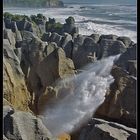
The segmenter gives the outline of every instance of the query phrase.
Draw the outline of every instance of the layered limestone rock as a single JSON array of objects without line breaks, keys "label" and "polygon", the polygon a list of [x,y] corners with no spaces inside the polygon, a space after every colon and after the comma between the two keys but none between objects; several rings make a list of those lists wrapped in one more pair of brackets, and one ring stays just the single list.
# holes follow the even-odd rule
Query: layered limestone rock
[{"label": "layered limestone rock", "polygon": [[81,140],[111,140],[136,140],[137,133],[136,129],[130,128],[123,125],[118,124],[113,122],[109,122],[99,119],[93,118],[92,121],[90,121],[88,125],[81,130],[80,135],[78,139]]},{"label": "layered limestone rock", "polygon": [[107,92],[106,97],[104,102],[97,110],[95,114],[95,116],[97,116],[101,118],[104,118],[108,120],[112,120],[122,124],[123,124],[127,125],[125,126],[136,127],[136,78],[135,78],[131,76],[125,71],[119,67],[115,66],[114,66],[111,72],[115,80],[110,86],[110,91]]},{"label": "layered limestone rock", "polygon": [[[58,79],[61,80],[66,78],[70,76],[73,76],[75,72],[74,71],[74,66],[72,60],[66,58],[64,51],[60,48],[56,48],[45,60],[40,63],[40,65],[37,70],[37,74],[39,75],[41,82],[44,88],[50,85],[53,85],[54,87],[55,83],[53,82],[57,82]],[[44,109],[43,106],[44,104],[45,106],[45,98],[47,104],[49,93],[50,95],[51,93],[51,97],[55,97],[57,96],[57,92],[54,90],[50,93],[50,89],[48,94],[48,92],[43,92],[43,93],[39,99],[39,108],[41,109],[40,111]]]},{"label": "layered limestone rock", "polygon": [[15,36],[13,32],[12,33],[11,29],[4,29],[4,33],[3,31],[4,36],[3,34],[4,39],[8,39],[9,42],[12,48],[13,47],[14,48],[16,43],[15,39],[14,35]]},{"label": "layered limestone rock", "polygon": [[90,37],[85,37],[84,41],[80,40],[83,42],[82,46],[78,46],[78,48],[74,42],[74,45],[72,59],[74,63],[76,68],[78,69],[86,65],[86,64],[94,62],[96,60],[96,56],[97,50],[99,46],[99,45],[95,43],[93,39]]},{"label": "layered limestone rock", "polygon": [[99,43],[98,52],[97,53],[98,59],[102,59],[101,58],[110,56],[120,54],[121,52],[121,54],[125,52],[126,51],[126,47],[123,43],[122,41],[114,40],[116,41],[109,39],[101,39],[101,41]]},{"label": "layered limestone rock", "polygon": [[107,35],[102,35],[100,36],[100,40],[105,39],[109,39],[113,41],[116,41],[118,37],[118,36],[111,34]]},{"label": "layered limestone rock", "polygon": [[13,105],[16,109],[29,111],[29,110],[28,106],[30,101],[30,97],[25,84],[24,77],[23,73],[20,67],[20,63],[18,58],[15,54],[13,50],[11,45],[9,44],[8,40],[4,39],[3,44],[3,51],[4,55],[3,62],[3,90],[4,98]]},{"label": "layered limestone rock", "polygon": [[[4,109],[4,126],[5,126],[3,139],[21,139],[26,140],[30,138],[32,140],[53,139],[48,130],[46,129],[41,120],[31,114],[26,112],[16,111],[13,108],[30,112],[29,107],[34,113],[42,115],[47,105],[53,103],[55,104],[60,98],[63,99],[75,85],[72,83],[67,82],[68,78],[75,75],[75,67],[80,73],[81,68],[89,63],[94,63],[98,59],[104,59],[104,57],[121,54],[120,58],[116,61],[111,73],[114,78],[114,82],[110,85],[110,89],[107,91],[104,103],[96,111],[95,116],[111,121],[117,122],[132,127],[136,127],[136,74],[137,70],[136,59],[136,44],[126,37],[119,37],[115,35],[103,35],[93,34],[89,36],[86,36],[78,34],[78,28],[76,28],[74,19],[71,17],[67,18],[65,24],[56,23],[54,19],[48,19],[50,20],[48,25],[52,27],[51,32],[45,32],[45,18],[40,19],[33,15],[32,17],[32,21],[28,20],[13,21],[9,18],[4,18],[4,23],[5,27],[3,28],[4,32],[3,50],[4,54],[4,71],[3,75],[4,79],[4,97],[3,101]],[[116,139],[119,140],[132,140],[136,139],[136,130],[117,124],[93,118],[91,122],[76,134],[76,140],[93,140],[91,139],[100,140]],[[64,133],[57,137],[61,140],[67,140],[71,139],[69,134]]]},{"label": "layered limestone rock", "polygon": [[4,131],[4,138],[9,140],[13,139],[14,140],[20,140],[18,139],[27,140],[43,140],[41,139],[48,140],[56,140],[56,138],[52,136],[48,129],[45,127],[40,118],[37,117],[28,112],[26,112],[15,110],[9,106],[4,106],[3,109],[3,113]]},{"label": "layered limestone rock", "polygon": [[65,32],[71,34],[73,36],[76,34],[80,33],[79,32],[78,28],[75,26],[75,19],[74,18],[70,16],[71,17],[68,17],[65,21],[67,22],[63,25],[63,29],[62,32]]},{"label": "layered limestone rock", "polygon": [[132,43],[131,39],[129,37],[121,36],[116,39],[122,41],[125,45],[126,47],[130,47]]},{"label": "layered limestone rock", "polygon": [[27,85],[28,89],[32,95],[32,101],[33,99],[36,105],[39,97],[40,96],[45,92],[47,86],[53,85],[58,79],[63,79],[72,75],[74,75],[75,71],[73,70],[75,69],[73,63],[71,59],[67,58],[63,49],[62,48],[58,48],[56,44],[54,43],[49,43],[48,45],[44,42],[42,42],[39,38],[35,37],[32,37],[32,39],[28,41],[30,42],[23,41],[22,45],[22,50],[21,67],[26,77]]},{"label": "layered limestone rock", "polygon": [[119,59],[117,60],[115,64],[125,70],[131,75],[136,76],[137,70],[137,64],[136,66],[137,61],[136,58],[137,60],[136,55],[137,45],[135,44],[133,45],[129,48],[127,48],[127,51],[121,55]]}]

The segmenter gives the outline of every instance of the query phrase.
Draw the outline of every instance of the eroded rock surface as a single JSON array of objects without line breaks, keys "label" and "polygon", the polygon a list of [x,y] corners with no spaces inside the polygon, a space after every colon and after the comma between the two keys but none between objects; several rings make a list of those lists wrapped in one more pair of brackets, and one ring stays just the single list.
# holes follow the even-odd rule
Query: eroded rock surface
[{"label": "eroded rock surface", "polygon": [[106,98],[104,102],[97,110],[96,114],[98,117],[105,118],[109,120],[113,120],[119,123],[125,124],[126,126],[135,127],[136,127],[136,78],[135,78],[131,76],[125,71],[119,67],[115,66],[114,67],[111,72],[115,80],[110,86],[110,91],[107,93]]},{"label": "eroded rock surface", "polygon": [[94,118],[93,117],[92,121],[89,122],[88,126],[82,129],[79,137],[79,140],[115,140],[113,139],[118,140],[136,140],[136,137],[137,133],[136,129],[131,128],[112,122],[108,122],[100,119]]},{"label": "eroded rock surface", "polygon": [[25,112],[12,109],[10,106],[4,106],[3,108],[4,114],[3,118],[4,124],[4,138],[10,140],[20,140],[18,139],[25,140],[43,140],[41,139],[48,140],[55,140],[57,139],[53,137],[49,131],[43,124],[40,118],[37,117],[28,112]]},{"label": "eroded rock surface", "polygon": [[4,40],[3,43],[3,50],[4,54],[3,63],[3,72],[4,70],[3,77],[3,90],[4,98],[8,101],[16,108],[21,110],[25,110],[27,111],[29,110],[28,106],[30,101],[30,96],[28,91],[27,90],[24,79],[24,75],[20,67],[20,63],[18,57],[17,57],[12,49],[12,47],[9,43],[8,45],[8,40]]}]

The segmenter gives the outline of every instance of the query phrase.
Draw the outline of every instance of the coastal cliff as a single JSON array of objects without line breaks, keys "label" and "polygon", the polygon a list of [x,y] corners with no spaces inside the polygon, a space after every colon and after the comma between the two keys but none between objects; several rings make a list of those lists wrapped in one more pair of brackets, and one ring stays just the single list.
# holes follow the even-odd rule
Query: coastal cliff
[{"label": "coastal cliff", "polygon": [[3,3],[4,3],[4,7],[36,7],[51,8],[55,8],[64,7],[64,3],[62,1],[58,0],[4,0]]},{"label": "coastal cliff", "polygon": [[[64,24],[58,22],[53,18],[46,18],[44,15],[40,14],[28,16],[22,15],[13,15],[7,12],[5,12],[3,16],[3,56],[4,60],[3,99],[3,112],[4,130],[3,139],[6,140],[16,139],[29,140],[85,140],[108,140],[112,139],[121,140],[136,140],[137,131],[136,126],[136,85],[137,61],[136,54],[137,44],[129,38],[124,36],[97,34],[85,35],[79,34],[79,30],[76,26],[74,17],[69,17],[66,19]],[[91,110],[95,109],[95,105],[91,104],[87,109],[86,103],[90,103],[86,100],[90,98],[94,101],[98,102],[98,98],[102,97],[102,89],[106,83],[110,78],[111,75],[114,79],[105,92],[104,102],[98,107],[91,117],[83,116],[88,119],[86,123],[82,124],[77,130],[65,131],[68,126],[77,126],[77,123],[82,122],[80,118],[85,112],[88,116],[88,109]],[[108,77],[105,72],[112,62],[107,59],[116,55],[121,55],[111,66],[111,70]],[[93,69],[88,66],[86,70],[82,68],[90,64],[97,66]],[[102,62],[100,68],[97,62],[100,62],[106,59],[107,64]],[[60,131],[59,135],[54,135],[54,131]],[[71,123],[71,118],[75,118],[74,123]],[[84,94],[86,94],[86,98],[83,103]],[[83,95],[79,94],[83,89]],[[47,118],[44,113],[47,111]],[[54,107],[55,110],[51,111]],[[103,79],[106,77],[109,79]],[[83,114],[77,114],[77,112]],[[63,123],[68,121],[68,123]]]}]

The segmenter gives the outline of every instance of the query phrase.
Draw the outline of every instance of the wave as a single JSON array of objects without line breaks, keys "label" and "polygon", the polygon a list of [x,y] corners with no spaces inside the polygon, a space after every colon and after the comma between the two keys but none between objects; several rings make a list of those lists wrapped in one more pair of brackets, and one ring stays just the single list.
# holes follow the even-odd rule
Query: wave
[{"label": "wave", "polygon": [[[28,15],[41,13],[45,15],[47,17],[55,18],[57,22],[65,23],[65,19],[69,17],[69,16],[73,16],[75,18],[76,24],[79,28],[80,32],[80,34],[87,35],[95,33],[104,34],[115,34],[119,36],[127,36],[131,38],[134,42],[137,42],[136,25],[136,21],[129,19],[123,18],[119,19],[117,16],[118,20],[113,19],[112,17],[116,15],[119,15],[120,12],[107,11],[105,10],[106,14],[112,14],[114,15],[110,15],[112,19],[109,19],[105,16],[107,15],[100,15],[100,10],[97,11],[95,10],[97,13],[90,14],[93,13],[89,11],[90,15],[89,18],[86,12],[78,8],[82,5],[74,5],[73,4],[74,8],[61,8],[57,9],[49,8],[43,9],[34,9],[32,8],[28,9],[24,8],[4,9],[4,11],[8,11],[15,14],[24,14]],[[101,5],[94,5],[94,7],[100,7],[102,10]],[[103,7],[106,5],[102,5],[103,9],[108,9],[107,7],[105,8]],[[132,17],[135,16],[134,19],[136,16],[134,12]],[[87,6],[91,6],[92,8],[92,4]],[[131,12],[130,17],[132,14]],[[123,9],[123,8],[124,7],[120,8]],[[96,16],[94,15],[97,14]],[[99,12],[99,16],[98,14]]]},{"label": "wave", "polygon": [[134,40],[132,41],[137,42],[137,35],[135,31],[130,31],[132,30],[125,29],[121,27],[112,25],[104,24],[97,24],[92,22],[89,22],[85,23],[81,23],[80,25],[80,23],[76,25],[80,28],[79,29],[80,34],[86,35],[90,35],[94,33],[101,34],[99,35],[104,34],[114,34],[118,36],[126,36],[131,38],[131,40]]}]

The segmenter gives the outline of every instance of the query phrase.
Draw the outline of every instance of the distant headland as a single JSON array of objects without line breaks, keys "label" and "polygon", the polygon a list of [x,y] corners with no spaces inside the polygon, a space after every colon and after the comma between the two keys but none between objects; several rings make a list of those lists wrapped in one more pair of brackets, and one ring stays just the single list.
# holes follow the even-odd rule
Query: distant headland
[{"label": "distant headland", "polygon": [[64,7],[64,3],[62,1],[58,0],[5,0],[3,1],[4,7],[36,7],[51,8],[57,8]]}]

